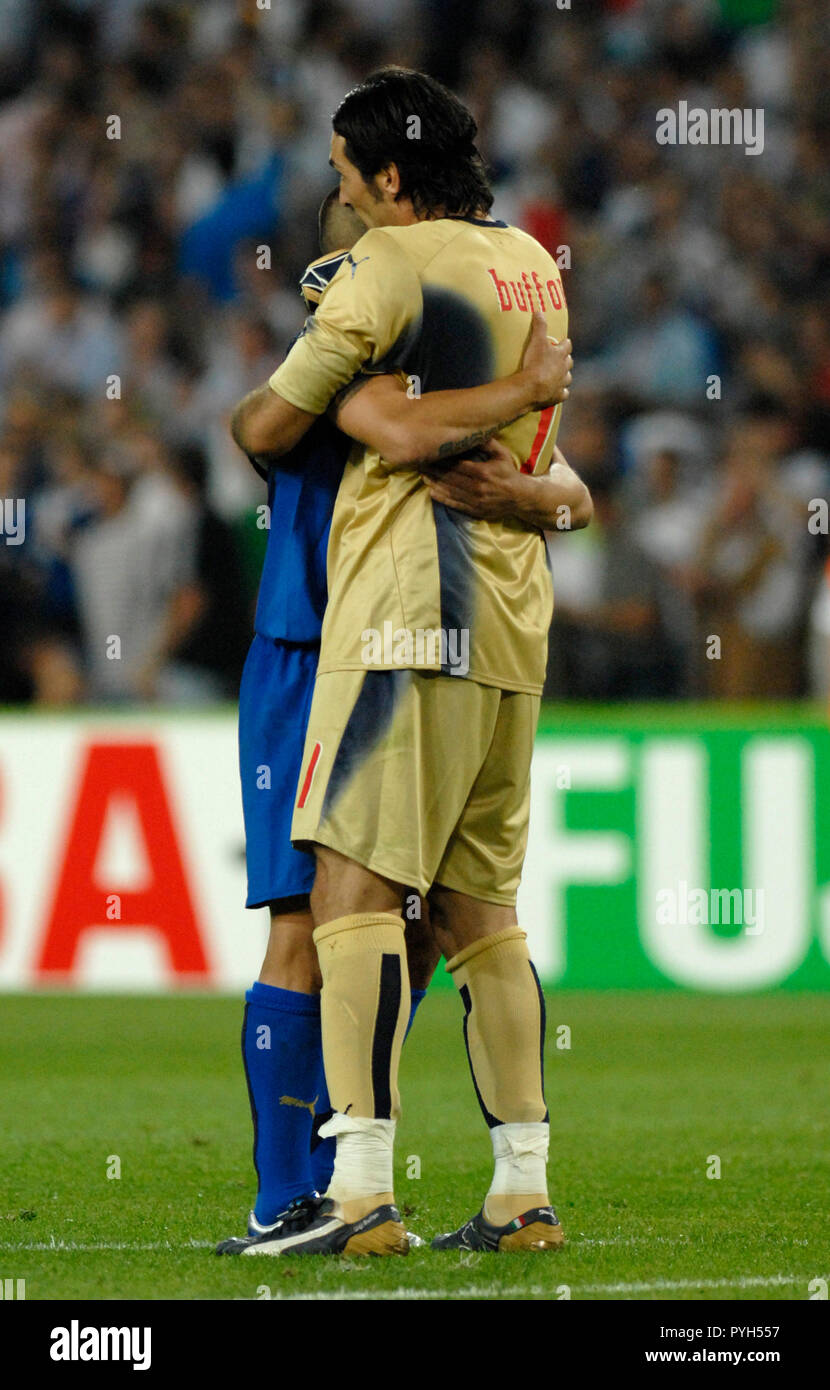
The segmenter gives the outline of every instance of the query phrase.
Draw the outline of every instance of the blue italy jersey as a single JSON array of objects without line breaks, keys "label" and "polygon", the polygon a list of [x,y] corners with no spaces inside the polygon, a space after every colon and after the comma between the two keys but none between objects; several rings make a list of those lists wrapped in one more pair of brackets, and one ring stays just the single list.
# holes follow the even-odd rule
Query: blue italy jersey
[{"label": "blue italy jersey", "polygon": [[319,418],[293,451],[268,470],[268,497],[270,525],[255,618],[255,632],[267,638],[291,642],[319,642],[327,597],[326,555],[334,504],[352,442],[324,417]]},{"label": "blue italy jersey", "polygon": [[[327,600],[326,558],[332,511],[352,442],[321,415],[296,448],[267,470],[270,526],[255,619],[255,633],[273,640],[299,643],[320,642],[322,620]],[[299,284],[311,314],[349,252],[339,251],[317,259],[308,266]]]}]

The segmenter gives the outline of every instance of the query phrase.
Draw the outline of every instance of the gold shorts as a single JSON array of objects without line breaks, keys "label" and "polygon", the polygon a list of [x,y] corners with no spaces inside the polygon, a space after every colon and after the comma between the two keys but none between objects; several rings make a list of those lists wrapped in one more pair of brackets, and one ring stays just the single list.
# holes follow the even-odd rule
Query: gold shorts
[{"label": "gold shorts", "polygon": [[531,759],[540,703],[538,695],[505,691],[462,678],[405,669],[388,671],[343,671],[317,675],[291,831],[293,843],[315,842],[331,848],[384,877],[426,893],[433,882],[495,904],[515,905],[527,840]]}]

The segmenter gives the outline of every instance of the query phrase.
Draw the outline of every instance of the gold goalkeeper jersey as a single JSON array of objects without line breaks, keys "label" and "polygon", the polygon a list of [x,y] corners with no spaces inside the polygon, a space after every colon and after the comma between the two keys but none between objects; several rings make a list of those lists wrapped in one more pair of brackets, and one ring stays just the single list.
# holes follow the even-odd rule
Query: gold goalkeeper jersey
[{"label": "gold goalkeeper jersey", "polygon": [[[553,593],[542,534],[513,521],[479,522],[432,501],[419,473],[411,470],[389,472],[379,454],[356,444],[350,454],[335,506],[328,555],[329,599],[323,625],[319,672],[409,666],[459,675],[508,690],[540,693],[544,680]],[[502,222],[447,218],[369,230],[356,244],[323,294],[316,313],[269,382],[275,393],[302,410],[321,415],[339,390],[361,372],[399,372],[409,379],[411,393],[476,386],[513,372],[519,366],[535,308],[545,312],[550,336],[560,340],[567,334],[567,310],[558,266],[531,236]],[[530,414],[506,427],[499,436],[523,471],[542,474],[550,465],[562,407],[557,407]]]}]

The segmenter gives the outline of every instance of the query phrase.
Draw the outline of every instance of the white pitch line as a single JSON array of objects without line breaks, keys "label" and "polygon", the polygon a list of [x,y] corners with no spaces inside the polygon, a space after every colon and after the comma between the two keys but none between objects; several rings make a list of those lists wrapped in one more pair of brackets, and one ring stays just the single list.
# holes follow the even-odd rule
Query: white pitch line
[{"label": "white pitch line", "polygon": [[330,1293],[319,1292],[293,1295],[274,1294],[269,1301],[354,1301],[395,1300],[408,1301],[468,1299],[507,1298],[527,1298],[529,1294],[545,1297],[550,1295],[551,1291],[537,1286],[503,1287],[494,1284],[482,1286],[463,1286],[455,1290],[424,1290],[401,1288],[389,1291],[368,1291],[362,1292],[338,1290]]},{"label": "white pitch line", "polygon": [[[561,1284],[545,1288],[538,1286],[503,1287],[496,1284],[480,1286],[463,1286],[453,1290],[421,1290],[402,1287],[389,1291],[365,1291],[341,1290],[290,1295],[273,1294],[270,1301],[301,1301],[438,1300],[467,1299],[547,1297],[552,1301],[563,1301],[550,1296],[566,1282],[563,1277]],[[805,1290],[809,1281],[807,1276],[793,1276],[775,1275],[738,1277],[734,1279],[708,1280],[657,1281],[650,1283],[576,1285],[570,1284],[571,1301],[577,1301],[581,1294],[671,1292],[684,1290],[790,1286],[803,1283]]]},{"label": "white pitch line", "polygon": [[[370,1290],[338,1289],[333,1291],[291,1295],[275,1294],[271,1301],[299,1301],[438,1300],[498,1297],[503,1298],[548,1297],[567,1281],[563,1267],[558,1281],[554,1270],[551,1285],[546,1288],[538,1285],[506,1287],[495,1284],[480,1286],[462,1286],[457,1289],[426,1290],[402,1287],[392,1290]],[[778,1275],[765,1276],[737,1276],[733,1278],[642,1281],[610,1284],[568,1284],[572,1298],[590,1294],[610,1294],[635,1295],[639,1293],[784,1287],[802,1283],[806,1286],[812,1276]],[[178,1244],[167,1242],[115,1242],[83,1243],[54,1241],[4,1246],[5,1253],[32,1252],[57,1253],[90,1253],[128,1251],[138,1252],[204,1250],[215,1247],[212,1241],[194,1241]],[[267,1264],[258,1266],[264,1275],[267,1270]]]},{"label": "white pitch line", "polygon": [[710,1289],[790,1286],[800,1283],[808,1284],[813,1276],[799,1276],[774,1275],[770,1276],[742,1276],[732,1279],[727,1278],[711,1280],[659,1280],[648,1283],[621,1283],[613,1285],[581,1285],[581,1292],[645,1292],[655,1290],[675,1291],[690,1290],[700,1288]]},{"label": "white pitch line", "polygon": [[[0,1251],[23,1251],[34,1252],[67,1251],[86,1253],[114,1251],[133,1251],[196,1250],[213,1248],[217,1242],[208,1240],[179,1242],[164,1241],[158,1242],[94,1242],[80,1243],[53,1238],[47,1242],[14,1243],[0,1244]],[[616,1237],[604,1239],[571,1237],[566,1248],[573,1249],[590,1246],[629,1246],[663,1244],[679,1245],[677,1241],[669,1237],[656,1236]]]},{"label": "white pitch line", "polygon": [[[513,1289],[496,1284],[471,1284],[457,1289],[397,1289],[360,1292],[352,1289],[340,1289],[327,1293],[301,1294],[272,1294],[270,1302],[303,1302],[335,1300],[339,1302],[355,1302],[381,1300],[419,1301],[437,1298],[443,1302],[457,1298],[526,1298],[533,1295],[556,1302],[568,1302],[551,1297],[559,1286],[543,1289],[536,1284],[519,1286]],[[749,1275],[730,1279],[660,1279],[650,1284],[569,1284],[571,1301],[575,1302],[584,1294],[678,1293],[685,1289],[769,1289],[797,1284],[808,1284],[808,1276],[788,1275]]]},{"label": "white pitch line", "polygon": [[[463,1286],[455,1290],[425,1290],[403,1287],[393,1290],[358,1291],[351,1289],[291,1295],[274,1294],[272,1301],[338,1300],[343,1301],[392,1300],[436,1300],[497,1297],[548,1296],[567,1281],[562,1268],[562,1277],[547,1288],[536,1286],[503,1287],[495,1284],[482,1286]],[[733,1278],[706,1279],[663,1280],[609,1284],[568,1284],[572,1297],[587,1294],[632,1294],[658,1292],[786,1287],[802,1283],[806,1286],[812,1276],[778,1275],[765,1276],[737,1276]],[[6,1254],[19,1252],[72,1253],[180,1251],[214,1249],[214,1241],[164,1242],[114,1242],[82,1243],[54,1240],[0,1247]],[[619,1240],[570,1242],[572,1248],[576,1244],[626,1244],[641,1243],[635,1238],[620,1238]]]}]

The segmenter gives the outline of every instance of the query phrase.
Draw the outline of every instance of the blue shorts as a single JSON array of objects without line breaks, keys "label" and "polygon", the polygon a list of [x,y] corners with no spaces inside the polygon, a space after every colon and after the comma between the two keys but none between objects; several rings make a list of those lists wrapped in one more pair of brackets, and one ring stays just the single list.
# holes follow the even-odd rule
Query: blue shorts
[{"label": "blue shorts", "polygon": [[[319,656],[319,645],[274,641],[257,634],[253,639],[242,674],[239,701],[239,756],[245,830],[248,889],[246,907],[253,908],[281,900],[306,899],[312,888],[315,870],[314,855],[294,848],[289,837]],[[283,904],[283,910],[304,905],[293,902]]]}]

